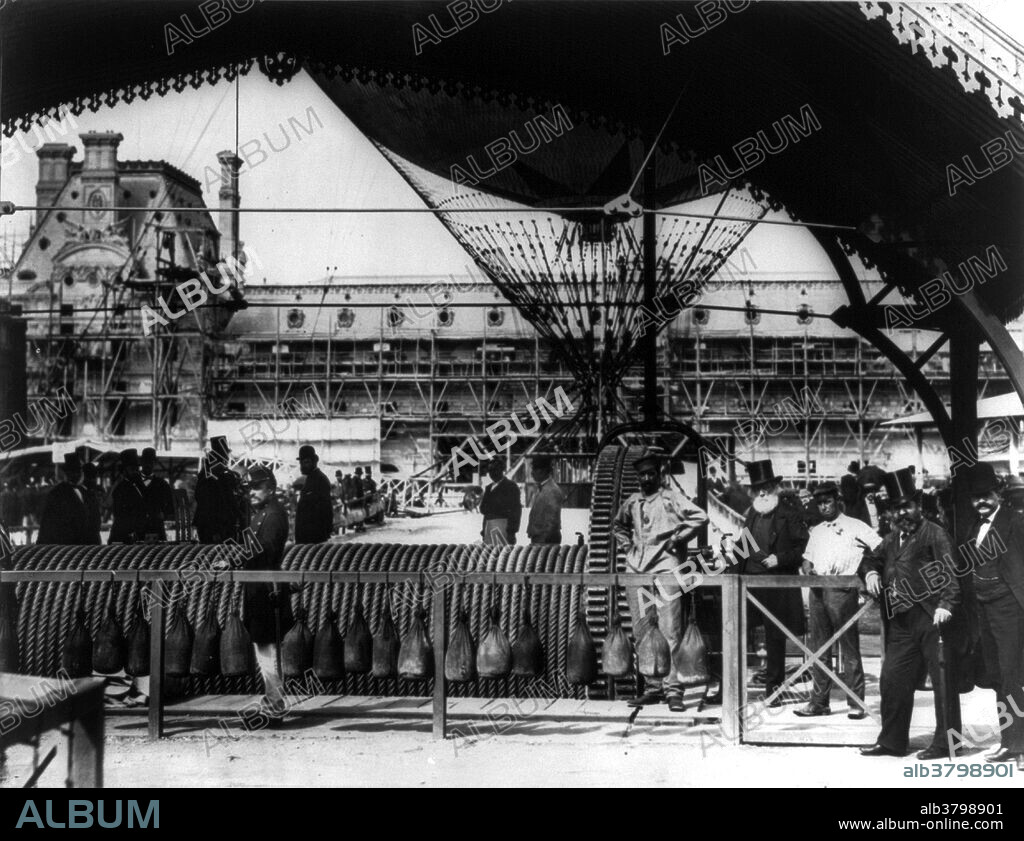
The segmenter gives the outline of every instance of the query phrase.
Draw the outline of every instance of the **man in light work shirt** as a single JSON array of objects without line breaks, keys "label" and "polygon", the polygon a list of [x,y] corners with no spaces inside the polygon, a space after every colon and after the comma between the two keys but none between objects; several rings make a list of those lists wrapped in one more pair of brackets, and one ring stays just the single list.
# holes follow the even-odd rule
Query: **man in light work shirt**
[{"label": "man in light work shirt", "polygon": [[560,544],[562,540],[561,533],[561,512],[564,501],[564,494],[554,480],[552,473],[553,464],[550,456],[540,455],[531,459],[531,474],[538,487],[538,492],[531,505],[528,520],[527,535],[532,545]]},{"label": "man in light work shirt", "polygon": [[[817,488],[813,495],[823,521],[810,529],[804,557],[814,574],[834,576],[856,575],[865,551],[876,549],[883,540],[870,525],[839,511],[839,488],[829,481]],[[816,651],[857,612],[859,587],[840,589],[810,588],[809,604],[811,648]],[[859,645],[859,633],[856,621],[838,638],[844,664],[843,681],[863,701],[865,693],[864,675]],[[833,681],[820,667],[813,668],[813,688],[809,704],[794,714],[803,717],[830,715],[830,697]],[[866,715],[865,710],[848,697],[850,719],[863,719]],[[821,656],[825,666],[832,668],[832,646]]]},{"label": "man in light work shirt", "polygon": [[[621,506],[613,523],[613,533],[617,544],[626,554],[626,562],[630,572],[651,573],[669,573],[680,563],[676,555],[685,552],[685,544],[707,521],[707,515],[676,488],[664,488],[662,481],[663,456],[658,453],[646,453],[634,463],[640,482],[640,491],[631,495]],[[635,639],[638,645],[647,626],[646,615],[657,606],[658,624],[674,655],[683,635],[681,589],[677,581],[667,581],[656,590],[655,586],[627,588]],[[630,701],[630,706],[644,706],[667,701],[671,711],[684,711],[683,690],[674,667],[664,680],[647,678],[644,694]],[[646,595],[642,601],[647,610],[641,606],[641,591]]]}]

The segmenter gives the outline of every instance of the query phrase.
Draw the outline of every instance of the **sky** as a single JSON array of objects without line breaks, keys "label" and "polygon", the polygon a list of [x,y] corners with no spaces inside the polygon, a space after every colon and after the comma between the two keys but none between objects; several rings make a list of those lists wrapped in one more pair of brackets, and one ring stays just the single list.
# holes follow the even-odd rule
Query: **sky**
[{"label": "sky", "polygon": [[[253,167],[245,167],[238,182],[243,206],[424,207],[422,200],[304,72],[287,85],[276,86],[254,68],[240,83],[238,142],[250,151]],[[241,239],[257,252],[270,282],[294,283],[319,281],[328,275],[368,276],[464,274],[471,260],[433,215],[339,214],[310,215],[242,214]],[[217,207],[217,152],[235,147],[235,84],[222,82],[217,85],[90,112],[75,118],[74,135],[87,131],[117,131],[125,136],[119,151],[120,159],[160,159],[203,181],[207,206]],[[759,271],[797,273],[805,277],[833,277],[832,268],[812,238],[802,229],[761,225],[744,241]],[[3,142],[7,164],[0,173],[0,199],[34,205],[39,137],[31,131]],[[1019,0],[981,0],[971,5],[1019,42],[1024,42],[1024,3]],[[14,231],[17,242],[27,235],[29,213],[0,219],[0,231]],[[262,158],[252,140],[268,151],[270,140],[279,150]],[[81,142],[74,139],[81,160]]]}]

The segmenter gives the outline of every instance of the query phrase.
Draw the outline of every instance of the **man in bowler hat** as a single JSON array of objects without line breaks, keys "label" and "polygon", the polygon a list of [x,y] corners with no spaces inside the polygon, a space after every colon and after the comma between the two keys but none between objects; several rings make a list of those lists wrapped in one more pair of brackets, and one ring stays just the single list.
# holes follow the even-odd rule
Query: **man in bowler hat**
[{"label": "man in bowler hat", "polygon": [[[876,549],[882,539],[870,525],[840,510],[840,490],[834,482],[827,482],[814,489],[813,497],[822,521],[811,528],[804,556],[812,574],[849,577],[856,574],[865,552]],[[811,648],[817,650],[855,615],[859,607],[859,586],[843,589],[810,587],[809,605]],[[844,683],[863,701],[865,694],[865,683],[857,624],[853,623],[838,639],[845,668]],[[794,713],[801,717],[829,715],[832,680],[821,668],[815,667],[813,673],[813,688],[809,705]],[[857,720],[866,717],[866,712],[850,697],[848,718]],[[832,668],[832,653],[830,645],[821,658],[826,667]]]},{"label": "man in bowler hat", "polygon": [[121,479],[112,491],[113,511],[113,520],[109,543],[131,544],[144,541],[147,518],[147,508],[145,498],[145,490],[140,473],[139,455],[137,449],[125,449],[120,455]]},{"label": "man in bowler hat", "polygon": [[65,454],[62,471],[65,479],[49,490],[46,496],[40,520],[40,529],[36,540],[36,544],[83,545],[100,545],[99,535],[92,528],[84,489],[81,485],[82,477],[82,465],[77,453]]},{"label": "man in bowler hat", "polygon": [[875,744],[860,751],[865,756],[904,756],[907,750],[915,691],[922,668],[926,666],[934,688],[936,726],[931,745],[917,754],[918,759],[929,760],[948,756],[946,712],[942,699],[944,684],[939,655],[940,630],[961,606],[961,592],[957,578],[949,569],[955,551],[943,527],[924,519],[912,467],[885,474],[883,481],[893,513],[893,530],[885,536],[878,548],[865,556],[859,570],[870,595],[882,598],[882,608],[887,618],[887,644],[880,682],[882,728]]},{"label": "man in bowler hat", "polygon": [[295,518],[295,544],[323,543],[330,539],[333,529],[334,516],[330,481],[318,467],[319,458],[313,446],[303,445],[300,449],[298,458],[301,473],[305,480],[300,491]]},{"label": "man in bowler hat", "polygon": [[1009,726],[1003,731],[1001,744],[986,757],[988,762],[1021,762],[1024,757],[1024,635],[1024,519],[1000,499],[1000,484],[991,465],[981,462],[970,466],[964,480],[977,518],[969,532],[968,547],[972,557],[974,595],[979,607],[982,645],[986,662],[997,665],[996,700],[1004,705],[1010,717]]},{"label": "man in bowler hat", "polygon": [[[279,721],[284,715],[286,707],[283,690],[283,679],[280,669],[280,636],[294,624],[291,606],[290,589],[287,585],[248,583],[244,585],[244,613],[246,625],[255,646],[256,660],[264,681],[265,693],[261,705],[261,712],[273,721]],[[245,571],[262,570],[280,570],[289,530],[287,513],[276,497],[277,482],[273,473],[266,468],[256,467],[249,472],[249,502],[254,514],[250,526],[255,535],[260,552],[244,560]]]}]

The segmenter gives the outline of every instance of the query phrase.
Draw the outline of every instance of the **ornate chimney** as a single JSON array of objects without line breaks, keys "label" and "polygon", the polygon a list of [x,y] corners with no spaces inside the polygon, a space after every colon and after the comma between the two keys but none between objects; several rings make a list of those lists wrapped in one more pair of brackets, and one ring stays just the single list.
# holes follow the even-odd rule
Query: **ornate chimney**
[{"label": "ornate chimney", "polygon": [[221,165],[221,183],[219,193],[219,217],[221,261],[231,257],[237,260],[238,256],[237,252],[239,240],[239,214],[236,212],[240,205],[240,196],[238,188],[239,169],[242,162],[232,151],[222,151],[216,156]]},{"label": "ornate chimney", "polygon": [[[49,143],[44,145],[36,151],[39,159],[39,174],[36,187],[37,205],[43,207],[52,205],[56,200],[61,190],[67,182],[70,162],[75,153],[74,148],[67,144]],[[35,222],[39,223],[46,211],[38,210]]]}]

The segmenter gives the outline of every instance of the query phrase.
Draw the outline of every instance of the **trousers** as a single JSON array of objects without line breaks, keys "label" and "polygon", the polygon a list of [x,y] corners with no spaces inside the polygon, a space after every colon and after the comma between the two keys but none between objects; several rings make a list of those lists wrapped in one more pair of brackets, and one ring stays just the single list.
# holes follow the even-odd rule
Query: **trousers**
[{"label": "trousers", "polygon": [[932,746],[945,750],[947,746],[947,728],[945,710],[940,702],[938,687],[942,686],[938,655],[939,632],[933,623],[931,615],[921,605],[915,605],[909,610],[889,618],[886,654],[880,681],[882,729],[876,743],[897,752],[905,752],[907,748],[916,687],[923,668],[927,668],[933,687],[936,723]]},{"label": "trousers", "polygon": [[[811,648],[815,651],[854,615],[858,608],[858,590],[854,588],[841,590],[811,588],[809,598]],[[865,681],[859,643],[859,631],[855,622],[838,640],[844,664],[843,681],[862,701],[865,696]],[[830,706],[830,698],[833,681],[821,668],[815,666],[812,671],[813,683],[810,705],[817,708],[826,708]],[[832,669],[832,646],[820,657],[825,665]],[[860,709],[848,697],[848,703],[851,709]]]},{"label": "trousers", "polygon": [[981,614],[981,641],[987,662],[998,664],[998,678],[996,682],[996,701],[1005,704],[1011,718],[1010,726],[1002,732],[1002,747],[1016,753],[1024,753],[1024,658],[1024,611],[1011,592],[991,602],[980,602]]},{"label": "trousers", "polygon": [[645,611],[641,612],[640,605],[640,591],[646,592],[647,596],[644,603],[650,607],[650,601],[657,600],[658,627],[668,643],[672,656],[669,675],[664,678],[650,678],[645,676],[645,691],[654,694],[663,693],[667,696],[682,696],[683,689],[674,666],[676,652],[683,636],[682,610],[682,590],[676,582],[669,582],[660,587],[642,587],[626,588],[633,623],[634,639],[638,646],[649,625]]}]

